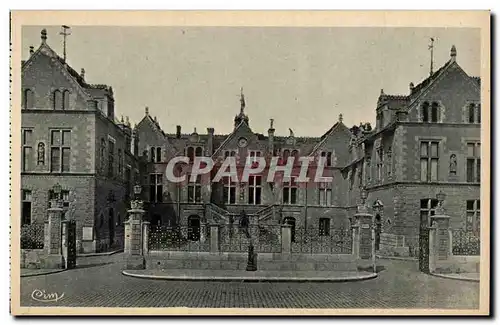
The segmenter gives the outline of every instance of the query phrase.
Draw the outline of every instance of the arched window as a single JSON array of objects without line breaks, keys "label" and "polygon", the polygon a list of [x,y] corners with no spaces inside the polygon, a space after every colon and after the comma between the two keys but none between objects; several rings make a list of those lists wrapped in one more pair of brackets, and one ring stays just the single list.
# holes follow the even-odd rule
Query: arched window
[{"label": "arched window", "polygon": [[429,104],[428,102],[424,102],[422,105],[422,122],[429,122]]},{"label": "arched window", "polygon": [[157,147],[156,150],[156,160],[157,162],[161,162],[162,160],[162,152],[161,147]]},{"label": "arched window", "polygon": [[298,164],[298,159],[299,157],[298,150],[292,150],[291,155],[294,159],[294,164]]},{"label": "arched window", "polygon": [[55,90],[53,94],[53,108],[56,109],[62,109],[63,107],[63,98],[61,91],[57,90]]},{"label": "arched window", "polygon": [[468,122],[470,123],[474,123],[475,121],[475,106],[472,102],[470,105],[469,103],[468,116]]},{"label": "arched window", "polygon": [[63,105],[62,109],[69,109],[69,98],[70,92],[67,90],[66,89],[63,93],[63,100],[62,105]]},{"label": "arched window", "polygon": [[326,165],[328,166],[332,166],[332,152],[328,152],[327,154],[327,158]]},{"label": "arched window", "polygon": [[25,89],[24,92],[24,98],[23,105],[25,109],[28,109],[33,108],[34,105],[33,100],[34,94],[32,90],[30,89]]},{"label": "arched window", "polygon": [[155,147],[151,147],[150,150],[150,160],[151,162],[155,162],[156,158],[156,152]]},{"label": "arched window", "polygon": [[194,158],[194,148],[192,147],[188,147],[187,150],[187,155],[189,159],[190,162],[193,162]]},{"label": "arched window", "polygon": [[203,151],[202,147],[196,147],[195,156],[199,157],[202,156],[203,156]]},{"label": "arched window", "polygon": [[288,160],[289,155],[290,157],[290,152],[287,148],[285,151],[284,149],[283,156],[283,162],[286,164]]},{"label": "arched window", "polygon": [[193,215],[188,217],[188,239],[192,241],[199,241],[200,237],[200,217],[197,215]]},{"label": "arched window", "polygon": [[45,163],[45,144],[41,142],[38,144],[37,153],[37,165],[44,165]]},{"label": "arched window", "polygon": [[436,123],[438,122],[439,118],[439,104],[437,102],[433,102],[432,104],[431,115],[431,122]]}]

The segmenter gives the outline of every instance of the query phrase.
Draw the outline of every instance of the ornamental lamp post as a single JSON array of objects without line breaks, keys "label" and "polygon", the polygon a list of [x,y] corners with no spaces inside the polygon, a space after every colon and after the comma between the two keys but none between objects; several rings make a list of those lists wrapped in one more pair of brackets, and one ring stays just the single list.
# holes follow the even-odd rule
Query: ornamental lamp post
[{"label": "ornamental lamp post", "polygon": [[361,200],[362,201],[362,205],[366,205],[365,204],[367,197],[367,192],[365,187],[363,187],[360,194]]},{"label": "ornamental lamp post", "polygon": [[436,197],[438,201],[438,206],[436,209],[436,214],[439,215],[444,215],[444,208],[443,204],[445,199],[446,199],[446,194],[442,191],[440,191],[436,196]]},{"label": "ornamental lamp post", "polygon": [[53,187],[53,192],[55,195],[55,199],[58,200],[60,199],[60,195],[62,191],[62,188],[60,184],[58,183],[56,183]]},{"label": "ornamental lamp post", "polygon": [[142,191],[142,186],[140,184],[136,184],[133,189],[136,199],[138,199]]}]

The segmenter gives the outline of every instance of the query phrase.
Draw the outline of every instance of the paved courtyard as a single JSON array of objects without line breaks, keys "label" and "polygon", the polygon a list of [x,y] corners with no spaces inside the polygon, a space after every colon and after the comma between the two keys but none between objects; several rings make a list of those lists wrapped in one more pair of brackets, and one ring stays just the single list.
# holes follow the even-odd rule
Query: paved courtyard
[{"label": "paved courtyard", "polygon": [[[420,273],[415,262],[407,261],[379,260],[385,268],[376,279],[357,282],[329,283],[284,283],[198,282],[149,280],[127,277],[120,274],[123,267],[123,253],[110,256],[80,258],[76,269],[50,275],[21,278],[21,306],[111,307],[169,307],[266,308],[446,308],[475,309],[479,308],[479,283],[460,281],[440,278]],[[64,294],[63,298],[56,302],[38,302],[31,298],[32,292],[37,289],[50,293]]]}]

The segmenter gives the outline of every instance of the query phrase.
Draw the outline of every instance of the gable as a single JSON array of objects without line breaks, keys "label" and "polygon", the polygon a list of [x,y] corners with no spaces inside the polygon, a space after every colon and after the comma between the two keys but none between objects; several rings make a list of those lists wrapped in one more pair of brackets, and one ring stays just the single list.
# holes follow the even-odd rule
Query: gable
[{"label": "gable", "polygon": [[56,54],[47,46],[42,45],[38,51],[34,53],[28,61],[23,65],[21,79],[22,85],[22,89],[30,89],[33,93],[33,108],[44,109],[53,109],[53,94],[56,89],[62,91],[69,90],[69,109],[80,110],[87,110],[87,100],[91,98],[81,87],[76,80],[74,80],[59,60]]},{"label": "gable", "polygon": [[425,102],[436,102],[440,104],[441,122],[446,123],[460,123],[464,122],[464,115],[466,106],[472,101],[475,102],[480,102],[480,88],[477,82],[465,73],[461,67],[454,61],[445,71],[420,94],[417,99],[413,101],[409,108],[409,115],[410,121],[419,121],[420,107]]},{"label": "gable", "polygon": [[253,133],[249,126],[245,122],[241,122],[236,128],[221,144],[214,152],[213,157],[219,156],[225,150],[234,150],[239,148],[238,142],[240,138],[244,138],[247,140],[247,144],[246,148],[250,149],[264,149],[265,145],[259,140],[257,135]]},{"label": "gable", "polygon": [[142,152],[152,146],[165,146],[168,142],[161,132],[156,126],[149,116],[150,115],[146,115],[137,125],[135,129],[138,135],[139,139],[139,154],[142,154]]}]

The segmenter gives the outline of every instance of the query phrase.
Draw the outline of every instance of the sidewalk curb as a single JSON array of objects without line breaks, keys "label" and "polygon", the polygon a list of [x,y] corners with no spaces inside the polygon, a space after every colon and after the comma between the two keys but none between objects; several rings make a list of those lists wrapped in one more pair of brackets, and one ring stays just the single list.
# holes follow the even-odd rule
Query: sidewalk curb
[{"label": "sidewalk curb", "polygon": [[203,281],[226,282],[238,281],[239,282],[345,282],[369,280],[378,277],[377,273],[372,273],[355,276],[349,276],[333,278],[323,278],[313,277],[307,278],[285,277],[243,276],[228,277],[206,276],[192,276],[160,275],[138,274],[132,271],[122,270],[122,275],[144,279],[164,280],[181,281]]},{"label": "sidewalk curb", "polygon": [[481,281],[478,279],[470,278],[466,278],[455,275],[442,274],[436,273],[430,273],[432,276],[449,279],[463,281],[470,282],[474,282],[478,283]]},{"label": "sidewalk curb", "polygon": [[45,275],[54,274],[66,271],[67,269],[58,269],[56,270],[46,271],[37,273],[25,274],[21,274],[20,277],[31,277]]},{"label": "sidewalk curb", "polygon": [[111,251],[111,252],[93,253],[81,254],[77,254],[77,257],[86,257],[103,256],[110,256],[115,254],[120,253],[124,251],[123,249],[118,249],[120,250]]},{"label": "sidewalk curb", "polygon": [[381,259],[396,260],[413,261],[418,261],[418,258],[410,257],[404,257],[390,256],[386,256],[376,255],[376,258]]}]

